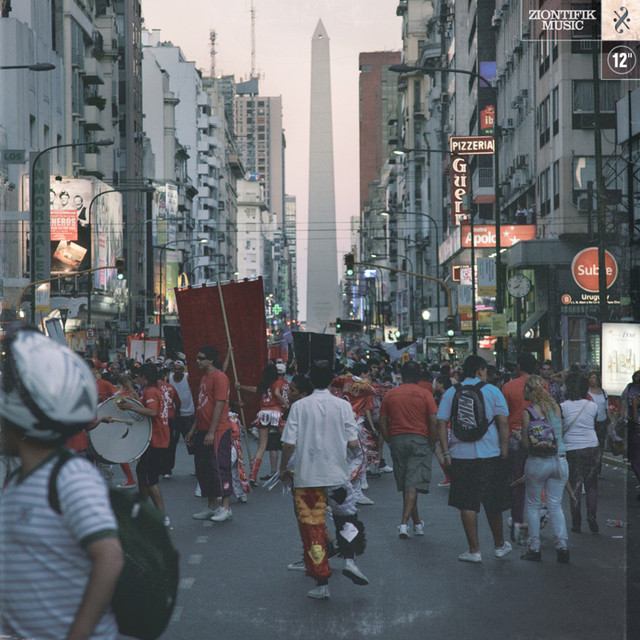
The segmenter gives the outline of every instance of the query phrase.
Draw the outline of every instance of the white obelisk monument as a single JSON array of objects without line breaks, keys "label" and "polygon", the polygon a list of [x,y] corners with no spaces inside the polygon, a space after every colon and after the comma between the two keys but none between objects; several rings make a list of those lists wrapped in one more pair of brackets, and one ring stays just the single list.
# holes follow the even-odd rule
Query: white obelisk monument
[{"label": "white obelisk monument", "polygon": [[309,187],[308,220],[309,229],[308,240],[307,295],[307,327],[309,331],[330,333],[329,323],[333,323],[340,314],[340,294],[338,277],[335,201],[330,67],[330,56],[329,37],[320,19],[312,36],[311,69]]}]

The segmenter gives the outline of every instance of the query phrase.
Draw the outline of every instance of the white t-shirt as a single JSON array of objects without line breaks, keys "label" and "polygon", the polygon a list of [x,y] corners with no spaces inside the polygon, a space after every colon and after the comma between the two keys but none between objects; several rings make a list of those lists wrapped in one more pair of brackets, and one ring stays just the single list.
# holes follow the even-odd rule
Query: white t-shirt
[{"label": "white t-shirt", "polygon": [[296,487],[328,487],[341,485],[349,481],[347,457],[347,442],[357,440],[357,429],[352,408],[348,402],[333,395],[326,389],[315,389],[311,395],[299,400],[292,405],[282,436],[282,442],[296,445],[296,458],[294,471]]},{"label": "white t-shirt", "polygon": [[[25,476],[13,478],[0,496],[0,607],[2,617],[2,632],[10,638],[34,638],[38,640],[60,640],[66,636],[81,602],[93,565],[85,548],[98,539],[117,536],[117,524],[111,508],[106,484],[96,469],[84,459],[76,458],[69,460],[60,470],[57,483],[61,514],[56,513],[48,504],[49,480],[56,456],[49,458]],[[90,640],[116,640],[117,624],[110,608],[95,628]]]},{"label": "white t-shirt", "polygon": [[175,380],[174,373],[170,373],[170,382],[175,388],[181,401],[180,412],[180,416],[192,416],[195,412],[195,408],[192,393],[188,381],[188,374],[184,373],[182,380],[179,382]]},{"label": "white t-shirt", "polygon": [[[562,411],[563,421],[563,430],[571,425],[564,435],[563,438],[567,451],[598,446],[598,441],[595,429],[595,421],[597,413],[597,407],[595,403],[587,399],[575,400],[577,401],[567,400],[560,405]],[[578,415],[581,410],[583,412]]]},{"label": "white t-shirt", "polygon": [[597,407],[597,421],[601,422],[607,419],[607,413],[606,413],[608,402],[604,392],[599,394],[593,393],[588,393],[589,396],[595,403]]}]

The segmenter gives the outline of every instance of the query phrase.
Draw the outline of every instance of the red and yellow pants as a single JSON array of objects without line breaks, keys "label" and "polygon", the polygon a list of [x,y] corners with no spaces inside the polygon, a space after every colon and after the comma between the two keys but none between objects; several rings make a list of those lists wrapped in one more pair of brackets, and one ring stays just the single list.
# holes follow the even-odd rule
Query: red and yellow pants
[{"label": "red and yellow pants", "polygon": [[326,548],[326,516],[325,512],[327,504],[326,490],[322,487],[318,488],[294,488],[294,506],[304,550],[304,557],[307,575],[315,579],[327,579],[331,574]]}]

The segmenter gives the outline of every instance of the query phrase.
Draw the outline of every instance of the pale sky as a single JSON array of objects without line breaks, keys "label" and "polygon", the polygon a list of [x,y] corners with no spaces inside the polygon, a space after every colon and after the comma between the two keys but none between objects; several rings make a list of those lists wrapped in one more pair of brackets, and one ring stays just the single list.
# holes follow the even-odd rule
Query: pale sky
[{"label": "pale sky", "polygon": [[[395,15],[397,0],[256,0],[256,70],[261,75],[260,94],[267,96],[282,96],[284,128],[287,142],[285,185],[286,193],[297,197],[299,312],[300,320],[306,317],[306,270],[310,69],[311,37],[320,18],[330,38],[337,234],[339,261],[350,248],[350,218],[359,212],[358,56],[360,52],[400,50],[402,20]],[[210,67],[209,32],[213,28],[217,33],[216,75],[233,74],[237,80],[249,77],[251,68],[251,37],[250,0],[143,0],[142,4],[145,29],[161,29],[163,39],[181,47],[185,57],[207,73]]]}]

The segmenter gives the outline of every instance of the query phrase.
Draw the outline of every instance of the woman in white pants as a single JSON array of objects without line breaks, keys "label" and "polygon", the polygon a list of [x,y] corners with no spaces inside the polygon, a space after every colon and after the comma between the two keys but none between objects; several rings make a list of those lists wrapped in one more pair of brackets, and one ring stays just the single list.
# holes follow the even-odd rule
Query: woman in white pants
[{"label": "woman in white pants", "polygon": [[[568,535],[561,503],[564,489],[567,483],[569,472],[566,456],[566,450],[562,436],[562,420],[560,408],[547,391],[544,380],[539,376],[532,375],[527,379],[523,392],[524,398],[532,404],[522,413],[522,434],[521,445],[530,451],[525,467],[525,517],[528,523],[529,537],[529,549],[520,557],[524,560],[541,561],[540,540],[540,511],[542,504],[542,492],[545,491],[547,510],[555,538],[557,561],[563,563],[569,563]],[[551,447],[552,455],[540,455],[540,451],[532,445],[529,429],[531,422],[539,418],[546,419],[553,429],[555,437],[555,447]]]}]

